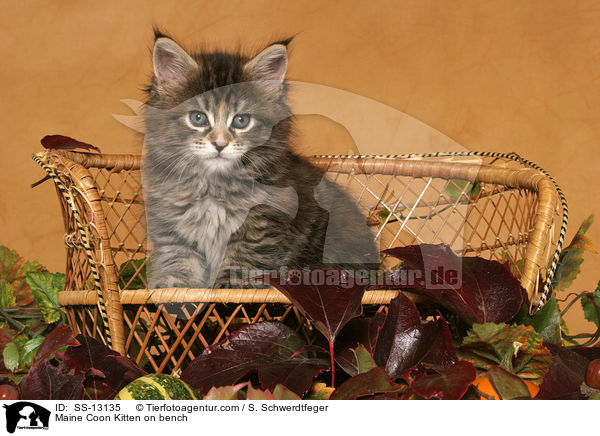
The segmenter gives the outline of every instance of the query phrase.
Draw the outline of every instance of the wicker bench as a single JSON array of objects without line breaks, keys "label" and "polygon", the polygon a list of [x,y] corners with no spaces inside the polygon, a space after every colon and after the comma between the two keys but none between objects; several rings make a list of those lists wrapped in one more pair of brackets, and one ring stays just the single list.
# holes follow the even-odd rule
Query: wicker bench
[{"label": "wicker bench", "polygon": [[[46,150],[33,156],[55,181],[66,232],[67,265],[65,290],[59,294],[59,302],[66,308],[69,322],[74,331],[96,337],[151,371],[176,373],[207,346],[220,340],[242,325],[270,319],[282,320],[309,335],[310,326],[282,294],[275,289],[168,289],[148,290],[145,279],[146,247],[145,216],[140,177],[141,157],[132,155],[105,155],[79,152]],[[371,156],[324,156],[312,158],[314,163],[355,196],[382,249],[402,245],[425,243],[447,243],[458,255],[483,257],[510,263],[527,291],[534,310],[543,304],[541,288],[552,277],[554,264],[548,262],[559,253],[565,224],[558,233],[555,228],[565,211],[554,183],[548,176],[515,157],[484,153],[455,156],[440,153],[432,156],[379,157]],[[363,303],[376,306],[385,305],[396,295],[396,291],[367,291]],[[174,317],[167,310],[170,303],[183,303],[186,319]]]}]

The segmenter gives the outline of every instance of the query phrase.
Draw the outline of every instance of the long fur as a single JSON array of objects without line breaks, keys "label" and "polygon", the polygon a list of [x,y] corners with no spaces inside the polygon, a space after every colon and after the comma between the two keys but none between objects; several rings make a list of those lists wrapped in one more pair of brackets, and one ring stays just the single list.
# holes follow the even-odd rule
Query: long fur
[{"label": "long fur", "polygon": [[[143,171],[149,237],[153,247],[150,261],[149,284],[150,288],[173,287],[247,287],[239,268],[258,270],[335,267],[349,269],[377,266],[378,256],[366,256],[376,252],[373,236],[366,225],[365,219],[349,196],[306,159],[293,152],[291,146],[293,131],[291,112],[286,102],[287,86],[262,83],[244,67],[252,60],[241,53],[211,52],[189,54],[197,66],[176,79],[176,83],[166,87],[155,74],[148,90],[145,148]],[[200,142],[203,150],[210,146],[204,134],[185,123],[186,113],[208,107],[235,113],[243,112],[252,113],[257,127],[243,134],[231,134],[230,147],[246,151],[222,170],[215,169],[215,159],[204,159],[191,151]],[[157,39],[165,38],[165,34],[157,33]]]}]

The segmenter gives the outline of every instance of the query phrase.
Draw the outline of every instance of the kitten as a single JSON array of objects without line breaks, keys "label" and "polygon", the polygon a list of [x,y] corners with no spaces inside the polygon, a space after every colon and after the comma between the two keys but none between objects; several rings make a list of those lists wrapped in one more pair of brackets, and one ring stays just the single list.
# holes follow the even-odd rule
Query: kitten
[{"label": "kitten", "polygon": [[291,112],[286,102],[287,85],[284,79],[288,62],[287,41],[270,45],[251,59],[238,53],[207,52],[190,54],[170,38],[157,33],[153,53],[154,74],[145,113],[146,132],[143,171],[149,240],[152,244],[149,275],[149,288],[177,287],[200,288],[236,288],[249,286],[243,271],[333,267],[341,269],[377,268],[379,258],[373,236],[360,212],[347,193],[325,177],[324,172],[291,150],[292,127]]}]

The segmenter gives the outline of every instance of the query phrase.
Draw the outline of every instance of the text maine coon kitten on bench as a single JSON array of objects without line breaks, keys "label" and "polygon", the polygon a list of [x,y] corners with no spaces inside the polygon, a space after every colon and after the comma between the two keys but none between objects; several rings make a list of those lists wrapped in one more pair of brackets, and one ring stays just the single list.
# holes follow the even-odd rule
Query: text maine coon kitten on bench
[{"label": "text maine coon kitten on bench", "polygon": [[292,151],[290,143],[292,127],[291,113],[286,101],[287,42],[272,44],[251,59],[237,53],[210,52],[189,54],[170,38],[157,34],[153,52],[154,74],[145,113],[146,130],[143,175],[149,239],[152,243],[149,276],[149,287],[228,288],[249,287],[241,271],[334,267],[340,269],[377,269],[379,259],[373,237],[362,215],[348,194],[325,177],[322,171]]}]

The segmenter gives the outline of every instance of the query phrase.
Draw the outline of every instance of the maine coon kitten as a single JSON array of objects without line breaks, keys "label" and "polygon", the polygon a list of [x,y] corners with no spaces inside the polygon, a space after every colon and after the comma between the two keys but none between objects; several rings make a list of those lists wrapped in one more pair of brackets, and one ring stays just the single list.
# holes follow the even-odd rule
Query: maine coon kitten
[{"label": "maine coon kitten", "polygon": [[271,44],[252,59],[237,53],[188,53],[170,38],[160,34],[156,37],[153,53],[154,74],[145,113],[146,134],[143,172],[149,238],[153,247],[150,259],[149,288],[174,287],[249,287],[240,269],[262,270],[333,267],[349,269],[377,267],[379,256],[364,217],[347,194],[324,176],[323,172],[291,149],[292,122],[290,110],[286,103],[287,42]]}]

